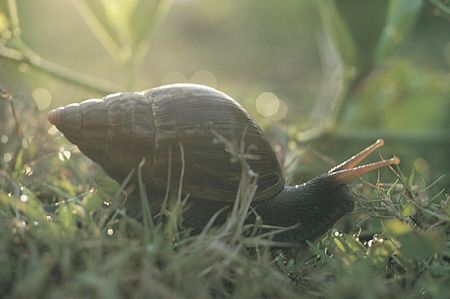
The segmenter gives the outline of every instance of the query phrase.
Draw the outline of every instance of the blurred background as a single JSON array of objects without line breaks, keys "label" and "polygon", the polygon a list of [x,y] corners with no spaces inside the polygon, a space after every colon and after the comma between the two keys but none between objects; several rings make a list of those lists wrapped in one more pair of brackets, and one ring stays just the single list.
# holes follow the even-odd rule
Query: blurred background
[{"label": "blurred background", "polygon": [[[326,171],[334,164],[350,156],[378,138],[385,138],[387,146],[382,151],[384,156],[398,155],[402,159],[401,170],[407,177],[412,173],[427,186],[440,189],[449,187],[450,157],[450,7],[447,0],[327,0],[243,1],[169,0],[24,1],[7,0],[0,3],[0,85],[2,92],[0,103],[0,168],[7,168],[21,160],[20,165],[27,165],[48,155],[80,156],[75,147],[66,142],[46,121],[46,114],[50,108],[91,98],[97,98],[116,91],[143,90],[164,84],[179,82],[202,83],[223,91],[239,101],[262,125],[269,136],[292,181],[297,182]],[[83,157],[80,166],[89,164]]]}]

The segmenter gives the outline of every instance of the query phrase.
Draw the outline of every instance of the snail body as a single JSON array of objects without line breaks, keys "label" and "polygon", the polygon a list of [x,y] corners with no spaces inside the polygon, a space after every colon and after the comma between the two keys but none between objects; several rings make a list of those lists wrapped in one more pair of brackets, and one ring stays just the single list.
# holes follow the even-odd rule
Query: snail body
[{"label": "snail body", "polygon": [[230,152],[226,151],[223,143],[217,141],[217,136],[221,136],[254,158],[246,160],[251,170],[258,175],[257,188],[252,203],[257,214],[261,216],[264,224],[279,226],[296,226],[293,230],[279,236],[280,240],[299,242],[313,239],[325,232],[342,216],[353,209],[354,197],[345,183],[370,171],[393,164],[398,164],[399,160],[395,158],[357,167],[358,163],[383,144],[381,139],[357,155],[326,173],[301,185],[286,186],[278,160],[262,130],[250,115],[231,97],[210,87],[192,84],[175,84],[160,87],[141,92],[115,93],[102,99],[88,100],[49,111],[48,120],[53,124],[90,159],[101,165],[105,172],[120,183],[145,159],[145,163],[141,169],[143,180],[149,193],[161,197],[168,188],[177,189],[182,175],[182,189],[184,194],[189,194],[189,206],[183,217],[185,225],[201,230],[215,213],[224,207],[231,206],[235,200],[241,177],[241,165]]}]

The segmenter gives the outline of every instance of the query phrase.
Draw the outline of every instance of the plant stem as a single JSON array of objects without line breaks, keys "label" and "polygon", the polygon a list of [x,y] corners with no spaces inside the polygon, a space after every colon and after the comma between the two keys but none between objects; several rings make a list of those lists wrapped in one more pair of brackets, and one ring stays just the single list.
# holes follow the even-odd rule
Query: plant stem
[{"label": "plant stem", "polygon": [[25,63],[32,66],[37,70],[69,83],[77,85],[102,94],[112,93],[117,91],[117,87],[112,84],[112,83],[82,74],[74,71],[42,58],[37,54],[30,50],[26,51],[23,51],[2,46],[4,47],[0,47],[0,57],[1,57],[20,63]]},{"label": "plant stem", "polygon": [[12,163],[10,164],[12,169],[16,166],[16,162],[23,145],[24,136],[22,127],[13,101],[13,97],[12,94],[5,90],[1,89],[0,90],[0,98],[8,102],[10,106],[11,112],[11,114],[14,120],[15,126],[16,136],[18,139],[18,143],[17,147],[14,152],[13,159]]}]

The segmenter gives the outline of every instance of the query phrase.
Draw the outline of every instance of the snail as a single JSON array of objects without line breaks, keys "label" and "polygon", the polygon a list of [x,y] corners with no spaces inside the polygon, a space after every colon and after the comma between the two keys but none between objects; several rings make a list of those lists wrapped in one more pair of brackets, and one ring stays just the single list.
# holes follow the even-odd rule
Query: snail
[{"label": "snail", "polygon": [[278,240],[297,242],[313,240],[331,228],[333,224],[354,207],[354,195],[346,184],[350,181],[367,173],[400,162],[396,157],[365,165],[356,166],[385,143],[382,138],[354,156],[323,174],[300,185],[286,186],[280,165],[272,148],[260,127],[241,105],[229,96],[215,89],[206,86],[193,84],[172,84],[140,92],[128,92],[111,94],[101,99],[92,99],[51,110],[48,114],[49,121],[54,125],[89,158],[100,165],[108,175],[120,183],[130,174],[144,158],[146,162],[141,169],[142,177],[149,194],[156,194],[163,197],[168,186],[177,190],[181,175],[179,169],[183,169],[183,194],[189,194],[189,206],[183,215],[183,224],[200,231],[215,213],[225,207],[232,205],[237,193],[241,176],[241,164],[234,161],[233,157],[216,138],[218,134],[231,141],[241,141],[247,151],[255,158],[247,161],[251,170],[258,175],[256,191],[252,201],[252,207],[264,224],[282,227],[295,227],[277,236]]}]

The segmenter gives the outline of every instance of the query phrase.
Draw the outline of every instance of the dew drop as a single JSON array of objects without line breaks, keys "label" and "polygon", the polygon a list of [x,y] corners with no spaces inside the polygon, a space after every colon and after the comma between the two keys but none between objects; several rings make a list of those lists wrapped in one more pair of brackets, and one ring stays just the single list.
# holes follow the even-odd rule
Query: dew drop
[{"label": "dew drop", "polygon": [[17,221],[16,223],[16,227],[18,228],[22,228],[26,227],[26,222],[24,221]]},{"label": "dew drop", "polygon": [[64,157],[68,160],[69,160],[71,156],[71,152],[66,150],[66,151],[63,152]]},{"label": "dew drop", "polygon": [[26,166],[23,171],[24,175],[29,176],[31,176],[33,173],[33,171],[31,167],[30,166]]},{"label": "dew drop", "polygon": [[66,150],[62,151],[61,150],[58,154],[58,158],[62,161],[65,161],[70,160],[71,154],[71,152]]}]

